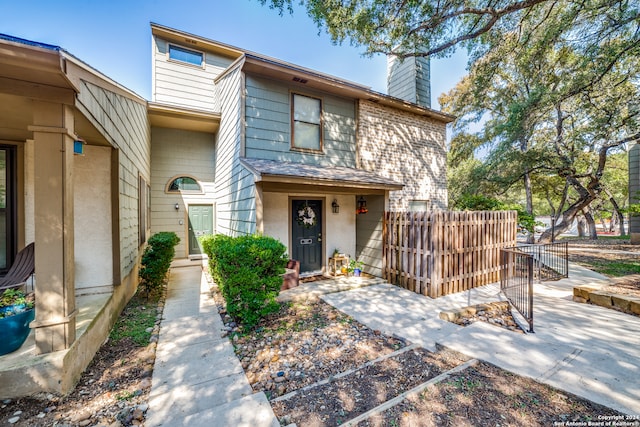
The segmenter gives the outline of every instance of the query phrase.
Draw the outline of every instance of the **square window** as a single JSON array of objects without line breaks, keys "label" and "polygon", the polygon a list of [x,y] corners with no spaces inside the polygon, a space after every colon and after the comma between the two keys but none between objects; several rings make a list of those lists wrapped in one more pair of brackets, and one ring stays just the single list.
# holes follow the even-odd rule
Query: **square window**
[{"label": "square window", "polygon": [[169,45],[169,57],[170,59],[198,66],[202,66],[203,62],[203,53],[178,46],[174,45]]},{"label": "square window", "polygon": [[296,149],[318,151],[322,151],[322,104],[320,99],[296,94],[292,94],[292,148]]}]

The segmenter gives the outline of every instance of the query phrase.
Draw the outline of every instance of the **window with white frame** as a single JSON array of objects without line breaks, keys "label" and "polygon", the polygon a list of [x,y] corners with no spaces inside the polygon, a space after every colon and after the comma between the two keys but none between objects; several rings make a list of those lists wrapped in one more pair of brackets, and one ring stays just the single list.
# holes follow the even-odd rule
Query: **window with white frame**
[{"label": "window with white frame", "polygon": [[170,180],[165,190],[168,193],[203,193],[202,188],[196,179],[192,177],[188,176],[179,176]]},{"label": "window with white frame", "polygon": [[414,212],[424,211],[428,211],[430,208],[430,200],[410,200],[408,206],[409,211]]},{"label": "window with white frame", "polygon": [[292,129],[291,146],[293,149],[317,151],[322,151],[322,104],[321,99],[297,94],[292,94]]},{"label": "window with white frame", "polygon": [[171,44],[169,46],[169,59],[201,67],[203,64],[204,56],[203,52],[196,51],[179,46]]}]

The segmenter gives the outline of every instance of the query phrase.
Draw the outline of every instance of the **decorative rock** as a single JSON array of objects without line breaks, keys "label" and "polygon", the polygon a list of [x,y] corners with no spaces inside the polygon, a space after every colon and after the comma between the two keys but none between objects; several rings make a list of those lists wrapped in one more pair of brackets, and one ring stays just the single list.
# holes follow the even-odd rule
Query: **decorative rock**
[{"label": "decorative rock", "polygon": [[281,383],[287,380],[286,379],[286,378],[278,376],[274,380],[275,383]]},{"label": "decorative rock", "polygon": [[144,417],[144,412],[139,409],[135,409],[132,414],[133,418],[136,420],[142,420]]},{"label": "decorative rock", "polygon": [[147,378],[152,376],[154,367],[152,364],[148,364],[143,367],[143,369],[141,375],[142,378]]},{"label": "decorative rock", "polygon": [[153,327],[149,327],[145,329],[145,332],[150,333],[152,332],[154,328]]},{"label": "decorative rock", "polygon": [[91,425],[91,420],[87,419],[87,420],[82,421],[78,423],[78,426],[83,427],[85,427],[89,425],[90,423]]},{"label": "decorative rock", "polygon": [[22,414],[22,412],[23,411],[19,410],[15,412],[14,411],[13,416],[18,416]]},{"label": "decorative rock", "polygon": [[143,378],[140,383],[139,388],[144,390],[150,387],[151,387],[151,379],[149,378]]},{"label": "decorative rock", "polygon": [[147,412],[149,407],[148,404],[144,403],[146,404],[141,404],[137,406],[137,410],[138,409],[144,413],[146,413]]},{"label": "decorative rock", "polygon": [[611,294],[604,292],[593,292],[589,294],[589,301],[593,304],[605,307],[609,307],[613,306]]},{"label": "decorative rock", "polygon": [[14,424],[18,422],[20,419],[20,417],[18,416],[14,417],[11,418],[7,420],[10,424]]},{"label": "decorative rock", "polygon": [[39,412],[36,416],[36,417],[41,419],[45,417],[47,415],[43,412]]},{"label": "decorative rock", "polygon": [[89,411],[81,411],[83,412],[76,413],[71,419],[72,422],[77,423],[82,422],[80,421],[88,420],[92,415],[93,414]]}]

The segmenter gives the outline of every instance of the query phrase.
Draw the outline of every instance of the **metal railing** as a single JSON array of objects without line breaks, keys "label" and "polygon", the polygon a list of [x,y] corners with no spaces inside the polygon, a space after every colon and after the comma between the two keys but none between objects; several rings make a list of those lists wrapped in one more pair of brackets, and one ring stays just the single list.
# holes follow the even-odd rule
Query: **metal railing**
[{"label": "metal railing", "polygon": [[534,280],[539,281],[557,280],[568,277],[568,241],[545,244],[539,244],[521,245],[511,249],[517,249],[532,256],[534,261]]},{"label": "metal railing", "polygon": [[529,326],[529,332],[533,332],[533,292],[534,270],[534,257],[515,248],[506,248],[501,251],[501,265],[500,288],[513,307],[524,317]]},{"label": "metal railing", "polygon": [[548,244],[521,245],[516,247],[506,248],[501,251],[501,267],[500,284],[501,290],[514,308],[523,316],[529,325],[529,332],[533,332],[533,281],[557,280],[568,277],[568,242],[557,242]]}]

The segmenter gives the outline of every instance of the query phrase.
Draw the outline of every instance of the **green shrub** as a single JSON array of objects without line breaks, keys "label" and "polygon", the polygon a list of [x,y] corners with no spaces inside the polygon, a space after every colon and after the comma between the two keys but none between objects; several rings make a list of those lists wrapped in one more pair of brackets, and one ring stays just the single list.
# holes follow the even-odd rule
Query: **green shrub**
[{"label": "green shrub", "polygon": [[148,294],[161,287],[165,279],[172,260],[175,254],[175,246],[181,241],[174,232],[159,232],[150,237],[142,257],[140,270],[139,271],[140,285]]},{"label": "green shrub", "polygon": [[202,247],[209,257],[209,266],[212,277],[219,286],[227,305],[227,311],[236,320],[249,327],[255,326],[262,317],[279,309],[276,300],[282,284],[282,275],[288,259],[286,255],[286,247],[276,239],[269,237],[256,235],[242,236],[235,238],[223,235],[201,237]]}]

